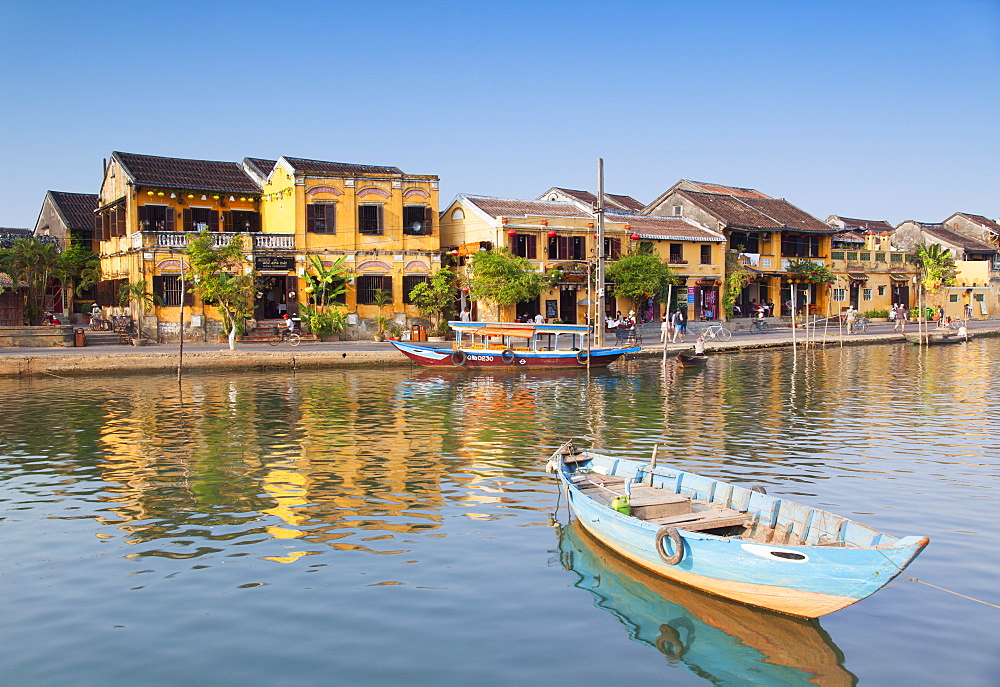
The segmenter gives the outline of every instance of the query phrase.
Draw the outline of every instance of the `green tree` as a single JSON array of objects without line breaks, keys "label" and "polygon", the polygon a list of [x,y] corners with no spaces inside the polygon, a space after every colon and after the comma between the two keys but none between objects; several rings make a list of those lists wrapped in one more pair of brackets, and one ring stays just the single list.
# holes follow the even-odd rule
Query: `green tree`
[{"label": "green tree", "polygon": [[817,263],[807,259],[789,260],[787,271],[788,273],[796,277],[809,282],[819,284],[830,284],[834,282],[836,277],[832,271],[826,265]]},{"label": "green tree", "polygon": [[677,278],[675,272],[655,254],[643,251],[629,254],[610,264],[605,271],[607,279],[614,283],[615,295],[630,299],[637,305],[641,299],[651,296],[658,302],[666,302],[670,284],[676,284]]},{"label": "green tree", "polygon": [[417,284],[409,293],[410,298],[424,316],[431,318],[436,332],[440,335],[444,333],[443,321],[454,311],[456,292],[458,285],[457,273],[447,267],[439,269],[427,282]]},{"label": "green tree", "polygon": [[135,282],[122,285],[119,289],[119,299],[121,307],[128,307],[132,312],[136,313],[137,331],[138,338],[142,339],[142,320],[147,309],[151,308],[162,300],[152,293],[148,282],[144,279]]},{"label": "green tree", "polygon": [[515,256],[507,248],[500,247],[487,251],[478,251],[473,257],[469,276],[471,297],[475,300],[490,303],[496,306],[511,305],[537,298],[544,288],[542,275],[538,274],[527,259]]},{"label": "green tree", "polygon": [[44,311],[43,304],[50,278],[55,276],[59,267],[59,259],[58,248],[54,241],[45,241],[36,236],[25,239],[15,239],[9,247],[0,249],[0,271],[6,272],[16,286],[22,286],[26,289],[25,314],[29,325],[34,326],[40,325]]},{"label": "green tree", "polygon": [[929,245],[922,243],[915,246],[914,261],[918,268],[920,281],[928,291],[935,292],[946,286],[954,285],[956,280],[957,272],[955,261],[951,253],[950,249],[946,249],[937,243]]},{"label": "green tree", "polygon": [[215,246],[215,237],[207,231],[202,231],[191,241],[185,252],[189,258],[192,281],[190,291],[207,302],[214,302],[223,319],[223,330],[228,334],[230,351],[235,349],[235,338],[238,329],[245,327],[245,320],[250,315],[255,287],[256,271],[243,268],[246,262],[240,237],[234,237],[224,246]]},{"label": "green tree", "polygon": [[753,273],[739,261],[739,251],[726,251],[726,273],[724,281],[724,290],[721,301],[726,320],[732,319],[734,306],[742,291],[754,278]]},{"label": "green tree", "polygon": [[310,255],[310,270],[304,275],[307,283],[305,290],[308,295],[308,302],[301,306],[301,311],[306,317],[313,334],[326,335],[342,332],[345,327],[347,318],[346,308],[336,300],[347,291],[348,270],[343,266],[347,256],[338,257],[328,268],[318,256]]},{"label": "green tree", "polygon": [[83,247],[79,244],[73,244],[59,254],[55,275],[67,292],[68,297],[71,302],[80,292],[85,291],[97,283],[101,278],[100,261],[100,256],[96,253]]}]

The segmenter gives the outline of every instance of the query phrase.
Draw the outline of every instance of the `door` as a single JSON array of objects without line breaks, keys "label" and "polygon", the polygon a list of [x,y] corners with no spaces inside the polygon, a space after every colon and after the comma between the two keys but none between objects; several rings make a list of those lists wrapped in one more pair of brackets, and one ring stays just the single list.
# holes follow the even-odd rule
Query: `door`
[{"label": "door", "polygon": [[575,324],[577,320],[577,305],[576,296],[577,292],[573,290],[565,290],[560,292],[560,319],[566,324]]}]

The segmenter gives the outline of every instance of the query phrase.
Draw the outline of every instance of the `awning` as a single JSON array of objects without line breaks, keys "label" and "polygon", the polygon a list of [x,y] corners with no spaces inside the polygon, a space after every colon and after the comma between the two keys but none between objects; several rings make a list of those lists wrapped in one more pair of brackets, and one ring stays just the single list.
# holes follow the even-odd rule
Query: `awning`
[{"label": "awning", "polygon": [[514,330],[494,329],[476,328],[471,330],[475,334],[485,336],[509,336],[519,338],[530,338],[534,333],[534,329],[524,329]]},{"label": "awning", "polygon": [[861,273],[850,273],[849,271],[848,276],[851,281],[866,282],[868,281],[868,275]]},{"label": "awning", "polygon": [[890,280],[898,282],[908,282],[911,280],[907,275],[894,273],[890,273],[889,276]]}]

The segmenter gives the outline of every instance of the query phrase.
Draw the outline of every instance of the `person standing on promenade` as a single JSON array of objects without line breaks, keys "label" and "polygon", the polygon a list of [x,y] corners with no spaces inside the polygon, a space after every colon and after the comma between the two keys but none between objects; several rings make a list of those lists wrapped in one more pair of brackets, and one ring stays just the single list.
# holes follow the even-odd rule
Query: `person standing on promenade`
[{"label": "person standing on promenade", "polygon": [[905,326],[907,318],[906,307],[901,303],[897,305],[895,312],[895,317],[894,332],[898,330],[905,334]]},{"label": "person standing on promenade", "polygon": [[943,328],[944,316],[944,310],[943,305],[939,304],[936,310],[937,315],[937,319],[936,328]]},{"label": "person standing on promenade", "polygon": [[660,335],[660,340],[661,344],[665,345],[670,337],[670,324],[668,320],[668,315],[664,315],[661,320]]},{"label": "person standing on promenade", "polygon": [[682,332],[683,326],[680,310],[675,310],[671,316],[671,323],[672,335],[671,342],[676,343],[683,342],[683,336]]},{"label": "person standing on promenade", "polygon": [[686,309],[682,308],[678,310],[679,317],[680,315],[681,333],[683,335],[687,335],[687,327],[688,321]]},{"label": "person standing on promenade", "polygon": [[964,310],[965,316],[966,321],[971,320],[973,316],[973,309],[970,302],[965,304]]},{"label": "person standing on promenade", "polygon": [[541,313],[539,311],[534,318],[535,325],[536,324],[543,324],[545,323],[545,319]]},{"label": "person standing on promenade", "polygon": [[468,306],[461,311],[460,317],[460,321],[467,322],[471,321],[471,312]]},{"label": "person standing on promenade", "polygon": [[849,305],[845,313],[845,317],[847,332],[848,336],[854,333],[857,312],[852,305]]}]

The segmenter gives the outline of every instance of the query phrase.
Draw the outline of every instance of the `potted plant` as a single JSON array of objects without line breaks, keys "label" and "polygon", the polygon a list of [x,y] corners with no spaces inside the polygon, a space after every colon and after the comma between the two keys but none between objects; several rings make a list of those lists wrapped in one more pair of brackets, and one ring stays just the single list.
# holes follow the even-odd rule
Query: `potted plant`
[{"label": "potted plant", "polygon": [[378,308],[378,313],[375,318],[376,332],[373,336],[374,341],[385,341],[385,331],[391,322],[391,318],[383,315],[383,308],[392,301],[392,293],[384,289],[375,289],[373,297]]}]

